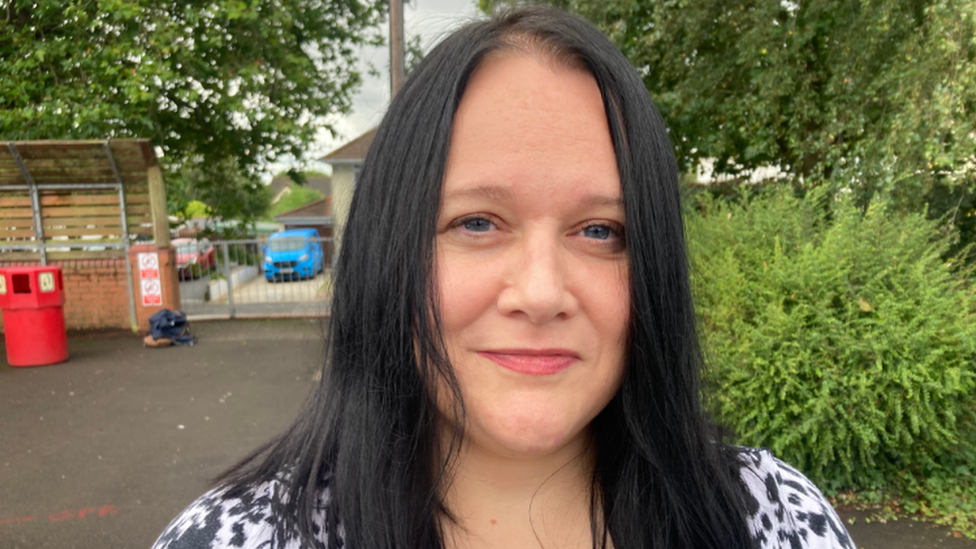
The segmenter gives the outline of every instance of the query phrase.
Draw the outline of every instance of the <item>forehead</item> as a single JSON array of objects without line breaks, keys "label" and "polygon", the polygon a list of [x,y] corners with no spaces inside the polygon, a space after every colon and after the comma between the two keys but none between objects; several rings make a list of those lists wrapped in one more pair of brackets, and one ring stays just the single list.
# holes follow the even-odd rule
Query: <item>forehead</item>
[{"label": "forehead", "polygon": [[515,186],[528,181],[549,185],[564,192],[576,189],[587,194],[620,195],[617,167],[601,94],[594,78],[586,71],[527,56],[505,55],[487,58],[471,78],[456,112],[445,176],[445,195],[458,188],[485,186]]}]

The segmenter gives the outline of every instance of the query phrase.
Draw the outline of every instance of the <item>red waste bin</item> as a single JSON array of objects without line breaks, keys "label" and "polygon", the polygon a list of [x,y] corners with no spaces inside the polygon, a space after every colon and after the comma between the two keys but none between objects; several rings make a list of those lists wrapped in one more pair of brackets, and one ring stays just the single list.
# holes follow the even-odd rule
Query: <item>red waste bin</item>
[{"label": "red waste bin", "polygon": [[10,365],[19,367],[48,365],[65,361],[68,357],[67,341],[63,307],[64,293],[61,266],[32,266],[24,267],[0,268],[0,307],[3,313],[7,360]]}]

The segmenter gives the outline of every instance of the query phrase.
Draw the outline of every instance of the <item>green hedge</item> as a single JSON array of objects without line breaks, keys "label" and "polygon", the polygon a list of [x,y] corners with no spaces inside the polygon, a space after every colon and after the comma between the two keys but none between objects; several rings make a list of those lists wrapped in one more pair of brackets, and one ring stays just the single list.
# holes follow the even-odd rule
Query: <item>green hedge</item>
[{"label": "green hedge", "polygon": [[706,398],[718,419],[736,433],[741,444],[766,447],[807,474],[826,491],[893,489],[909,500],[935,483],[954,479],[972,488],[972,464],[976,462],[976,301],[970,271],[943,259],[950,243],[923,214],[892,214],[879,202],[862,212],[846,199],[813,193],[800,200],[787,188],[774,188],[739,203],[699,193],[693,197],[686,218],[693,280],[710,371]]}]

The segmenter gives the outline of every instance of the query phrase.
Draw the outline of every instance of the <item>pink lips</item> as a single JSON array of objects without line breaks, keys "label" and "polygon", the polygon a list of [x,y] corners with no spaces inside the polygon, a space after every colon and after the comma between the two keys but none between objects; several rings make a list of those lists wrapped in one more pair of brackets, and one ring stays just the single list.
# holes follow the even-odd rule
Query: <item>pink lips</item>
[{"label": "pink lips", "polygon": [[539,350],[520,349],[481,351],[477,353],[507,369],[523,374],[540,376],[556,374],[566,369],[579,360],[579,356],[574,352],[562,349],[543,349]]}]

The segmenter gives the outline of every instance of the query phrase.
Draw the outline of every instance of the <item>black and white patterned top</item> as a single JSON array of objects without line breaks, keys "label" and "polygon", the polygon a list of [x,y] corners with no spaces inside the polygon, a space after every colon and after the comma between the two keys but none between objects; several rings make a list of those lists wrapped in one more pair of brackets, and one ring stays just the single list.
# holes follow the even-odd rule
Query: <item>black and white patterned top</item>
[{"label": "black and white patterned top", "polygon": [[[747,489],[748,522],[756,549],[855,549],[843,524],[829,503],[809,479],[765,450],[742,449],[746,463],[740,473]],[[284,482],[270,481],[238,498],[225,498],[221,489],[212,490],[193,503],[172,521],[156,542],[152,549],[300,549],[301,545],[297,533],[279,527],[281,516],[280,510],[286,490]],[[329,495],[326,490],[320,495],[314,520],[320,530],[325,521],[324,509]]]}]

